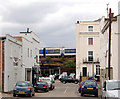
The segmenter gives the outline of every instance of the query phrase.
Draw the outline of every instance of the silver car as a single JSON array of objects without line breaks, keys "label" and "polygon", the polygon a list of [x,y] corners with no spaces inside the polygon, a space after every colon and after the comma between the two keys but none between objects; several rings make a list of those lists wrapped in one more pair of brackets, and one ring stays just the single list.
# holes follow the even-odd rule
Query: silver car
[{"label": "silver car", "polygon": [[47,82],[50,90],[53,90],[54,88],[53,82],[52,78],[48,77],[45,77],[41,79],[42,81]]},{"label": "silver car", "polygon": [[120,80],[106,80],[104,83],[102,90],[101,97],[101,99],[107,99],[108,98],[112,99],[116,98],[114,99],[120,98]]}]

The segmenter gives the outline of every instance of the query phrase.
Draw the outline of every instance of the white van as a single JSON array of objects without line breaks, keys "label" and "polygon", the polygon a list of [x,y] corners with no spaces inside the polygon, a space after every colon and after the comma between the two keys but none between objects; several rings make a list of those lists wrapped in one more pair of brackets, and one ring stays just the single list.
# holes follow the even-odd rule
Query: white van
[{"label": "white van", "polygon": [[59,77],[59,80],[63,77],[67,76],[67,72],[63,72]]}]

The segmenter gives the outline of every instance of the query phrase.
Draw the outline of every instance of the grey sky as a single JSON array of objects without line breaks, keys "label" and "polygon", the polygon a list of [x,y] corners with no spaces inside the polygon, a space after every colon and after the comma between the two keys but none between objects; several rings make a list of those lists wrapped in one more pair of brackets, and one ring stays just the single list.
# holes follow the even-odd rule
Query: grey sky
[{"label": "grey sky", "polygon": [[111,4],[108,6],[111,7],[113,12],[117,15],[118,5],[118,1],[120,0],[0,0],[0,29],[1,35],[9,34],[14,35],[19,35],[19,32],[24,31],[29,27],[31,31],[35,32],[40,38],[40,43],[41,41],[40,47],[63,47],[61,46],[70,47],[75,47],[75,40],[76,28],[75,24],[78,20],[80,21],[95,20],[102,17],[102,16],[106,16],[107,12],[106,11],[106,5],[107,3]]}]

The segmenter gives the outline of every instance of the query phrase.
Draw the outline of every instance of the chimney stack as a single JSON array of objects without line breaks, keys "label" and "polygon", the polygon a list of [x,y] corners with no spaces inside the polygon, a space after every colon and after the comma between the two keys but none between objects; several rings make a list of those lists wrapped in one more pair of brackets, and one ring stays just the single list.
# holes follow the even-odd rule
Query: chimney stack
[{"label": "chimney stack", "polygon": [[29,32],[29,28],[27,28],[27,34]]}]

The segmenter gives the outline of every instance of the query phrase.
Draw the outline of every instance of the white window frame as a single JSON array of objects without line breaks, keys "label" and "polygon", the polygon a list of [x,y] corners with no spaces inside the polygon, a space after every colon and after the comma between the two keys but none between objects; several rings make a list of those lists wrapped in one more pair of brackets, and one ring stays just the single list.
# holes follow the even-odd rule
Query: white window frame
[{"label": "white window frame", "polygon": [[92,50],[88,50],[87,53],[87,58],[88,62],[92,62],[92,61],[89,61],[88,58],[89,55],[88,54],[89,51],[92,51],[93,53],[93,60],[94,62],[94,51]]},{"label": "white window frame", "polygon": [[[100,76],[100,65],[96,65],[96,76]],[[98,70],[98,75],[97,73]]]},{"label": "white window frame", "polygon": [[[94,30],[94,26],[92,25],[88,25],[88,33],[89,32],[93,32]],[[89,30],[90,28],[89,29],[90,26],[93,27],[92,30]]]},{"label": "white window frame", "polygon": [[87,45],[89,45],[89,38],[93,38],[93,46],[94,44],[94,37],[88,37],[87,40]]}]

